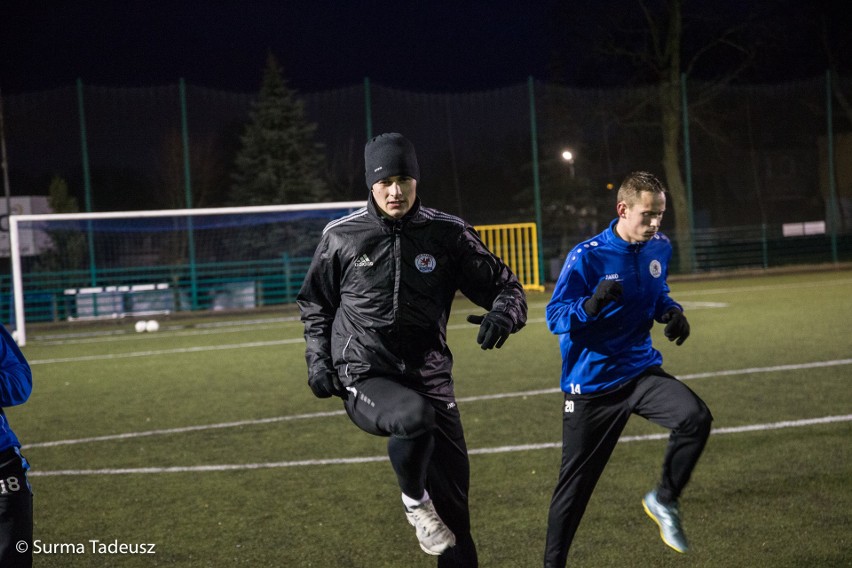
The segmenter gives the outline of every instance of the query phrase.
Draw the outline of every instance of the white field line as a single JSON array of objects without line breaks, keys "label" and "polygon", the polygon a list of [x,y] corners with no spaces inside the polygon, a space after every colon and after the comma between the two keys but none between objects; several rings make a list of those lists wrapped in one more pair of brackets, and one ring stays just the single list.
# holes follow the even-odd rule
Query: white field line
[{"label": "white field line", "polygon": [[[116,468],[85,470],[30,471],[31,476],[63,476],[202,472],[262,469],[307,466],[376,462],[388,460],[384,455],[368,457],[239,464],[136,468]],[[139,432],[28,444],[22,449],[78,444],[192,432],[206,430],[309,419],[343,415],[344,411],[328,411],[250,420]],[[713,435],[761,431],[852,421],[852,415],[844,415],[779,422],[713,429]],[[784,365],[688,375],[681,378],[689,379],[803,369],[852,364],[852,358],[832,361],[821,361],[796,365]],[[478,448],[470,450],[470,455],[528,451],[561,447],[561,442],[502,446],[491,448]],[[557,393],[560,389],[542,389],[537,390],[466,397],[460,398],[458,402],[473,402],[514,397],[523,397]],[[667,433],[638,436],[624,436],[618,441],[624,443],[663,439],[668,438]]]},{"label": "white field line", "polygon": [[[40,359],[29,361],[30,366],[50,364],[84,362],[130,358],[193,353],[231,349],[240,349],[289,345],[304,345],[304,339],[300,337],[286,339],[227,344],[156,350],[135,351],[124,353],[113,353],[60,358]],[[448,329],[463,329],[470,328],[473,332],[476,328],[470,324],[456,324],[448,326]],[[528,320],[528,323],[544,323],[544,318]]]},{"label": "white field line", "polygon": [[[106,360],[141,357],[157,356],[214,351],[228,349],[239,349],[304,344],[304,339],[300,337],[277,340],[259,341],[229,344],[222,344],[169,349],[136,351],[124,353],[116,353],[57,358],[29,360],[29,364],[33,366],[38,365]],[[199,335],[219,332],[208,330],[203,331],[184,332],[176,334],[168,334],[169,337],[180,335]],[[456,324],[448,326],[448,329],[476,329],[470,324]],[[530,319],[527,323],[543,323],[545,318]],[[153,334],[144,334],[143,337],[157,337]],[[79,341],[68,341],[61,344],[79,343]],[[240,331],[245,331],[241,330],[228,330],[225,332]]]},{"label": "white field line", "polygon": [[74,357],[56,358],[36,360],[29,361],[30,366],[50,364],[95,361],[154,356],[159,356],[175,354],[195,353],[229,349],[239,349],[276,346],[291,344],[304,344],[304,338],[292,339],[260,341],[231,344],[226,344],[157,350],[137,351],[125,353],[103,354]]},{"label": "white field line", "polygon": [[[779,285],[760,285],[740,287],[712,288],[714,289],[676,291],[672,294],[675,299],[685,296],[715,295],[744,292],[757,292],[781,289],[796,289],[852,285],[852,279],[842,278],[842,279],[813,282],[794,283]],[[136,334],[128,329],[127,330],[73,334],[59,334],[34,338],[41,345],[70,344],[102,340],[154,338],[158,335]],[[298,317],[282,317],[231,322],[219,322],[198,324],[194,330],[185,330],[177,335],[198,335],[212,331],[202,331],[197,328],[231,328],[227,330],[221,329],[213,332],[232,332],[241,331],[250,326],[298,321]],[[694,301],[679,302],[687,309],[718,308],[727,307],[727,303]],[[474,313],[481,311],[479,307],[454,310],[455,314]],[[537,308],[547,306],[546,302],[529,303],[528,308]],[[451,328],[470,327],[469,324],[447,326]],[[157,355],[171,352],[165,351],[151,351],[150,354]],[[46,361],[67,362],[71,360],[58,359]],[[531,320],[527,323],[540,323],[544,320]],[[135,355],[122,355],[127,358]],[[182,329],[179,325],[176,329]]]},{"label": "white field line", "polygon": [[[94,475],[143,474],[217,472],[298,467],[371,463],[388,461],[387,456],[367,456],[365,457],[319,459],[276,462],[187,466],[133,468],[113,468],[86,470],[73,470],[29,471],[28,476],[71,476]],[[710,435],[717,435],[770,430],[852,421],[852,415],[842,415],[782,422],[713,429]],[[469,455],[480,455],[529,451],[561,448],[561,442],[478,448],[469,451]],[[618,443],[628,443],[664,439],[668,438],[668,434],[660,434],[621,437]]]},{"label": "white field line", "polygon": [[[843,279],[809,282],[793,283],[778,285],[761,285],[738,287],[715,288],[703,290],[692,290],[676,291],[672,294],[675,299],[683,296],[712,295],[745,292],[759,292],[768,290],[842,286],[852,284],[852,279],[844,278]],[[127,330],[46,335],[34,337],[41,344],[54,344],[73,343],[75,339],[86,338],[95,338],[106,339],[117,336],[129,336],[137,339],[141,337],[128,328]],[[272,323],[296,322],[300,318],[293,316],[285,316],[278,318],[251,319],[221,322],[216,322],[196,324],[194,332],[187,330],[186,335],[198,334],[200,328],[220,328],[237,327],[244,328],[253,325],[261,325]],[[726,307],[725,303],[703,302],[681,302],[686,308],[717,307]],[[481,308],[464,308],[453,311],[458,314],[479,312]],[[538,308],[546,306],[546,302],[529,303],[528,308]],[[185,329],[179,325],[173,329]]]},{"label": "white field line", "polygon": [[[300,337],[287,339],[191,347],[170,349],[135,351],[124,353],[117,353],[90,355],[70,357],[29,360],[31,366],[40,365],[107,360],[194,353],[231,349],[239,349],[304,344],[304,339]],[[718,308],[727,307],[726,303],[708,302],[683,303],[686,309]],[[191,331],[169,334],[169,337],[218,333],[218,331],[207,330],[203,331]],[[90,342],[100,342],[104,340],[88,339],[62,342],[46,342],[42,344],[66,344]],[[453,324],[446,327],[451,330],[463,329],[476,330],[475,326],[468,324]],[[527,321],[527,325],[546,322],[544,318],[532,318]],[[111,340],[118,340],[136,339],[132,337],[118,337]],[[230,329],[224,332],[244,331],[244,329]],[[142,337],[156,337],[155,334],[146,334]]]},{"label": "white field line", "polygon": [[[711,430],[711,435],[731,434],[758,431],[766,431],[787,428],[809,426],[813,425],[852,421],[852,415],[841,415],[791,421],[783,421],[774,423],[747,425],[737,427],[715,428]],[[562,442],[549,443],[517,445],[475,449],[468,452],[471,454],[489,454],[555,448],[562,448]],[[617,442],[625,443],[664,439],[668,439],[670,434],[665,433],[631,436],[622,436]]]},{"label": "white field line", "polygon": [[[181,466],[161,468],[127,468],[92,470],[31,471],[30,475],[41,476],[125,474],[220,471],[376,462],[387,461],[385,456],[245,464],[196,466]],[[235,427],[343,415],[343,410],[287,416],[121,434],[79,439],[29,444],[24,449],[172,434],[211,429]],[[264,347],[303,343],[303,338],[165,350],[153,350],[122,354],[98,355],[30,361],[30,365],[73,362],[200,352],[221,349],[240,349],[250,347]],[[813,368],[852,364],[852,359],[841,360],[681,375],[682,380]],[[713,435],[796,427],[852,420],[852,415],[846,415],[766,424],[714,429]],[[460,398],[458,402],[468,402],[559,393],[559,388],[476,396]],[[561,447],[561,443],[536,444],[475,449],[469,451],[471,455],[553,448]],[[779,286],[753,286],[738,288],[725,288],[679,292],[677,296],[711,294],[777,289]],[[848,278],[829,282],[784,285],[783,288],[808,288],[852,283]],[[717,308],[728,307],[725,302],[680,302],[688,309]],[[642,436],[623,437],[619,442],[630,442],[668,438],[667,433]],[[453,324],[448,329],[473,328],[468,324]],[[545,318],[534,318],[527,323],[543,323]],[[477,311],[473,309],[458,312]],[[199,332],[185,332],[189,335]]]},{"label": "white field line", "polygon": [[192,328],[187,328],[179,325],[173,326],[162,325],[158,333],[140,333],[133,330],[127,330],[79,333],[63,335],[41,336],[35,340],[39,346],[91,344],[100,344],[108,342],[135,341],[156,339],[165,335],[169,337],[184,337],[221,334],[254,332],[260,330],[277,329],[282,327],[283,319],[279,322],[268,323],[268,321],[225,325],[202,324]]},{"label": "white field line", "polygon": [[162,429],[92,437],[32,443],[23,445],[21,449],[39,448],[107,441],[121,440],[153,436],[179,434],[200,431],[233,428],[309,419],[330,417],[334,416],[345,415],[345,410],[331,411],[255,419],[251,419],[239,421]]},{"label": "white field line", "polygon": [[[683,296],[712,295],[746,292],[757,292],[781,289],[795,289],[852,285],[852,279],[842,278],[842,279],[811,282],[792,283],[779,285],[761,285],[738,287],[715,288],[703,290],[694,290],[674,291],[672,295],[676,299]],[[129,329],[112,331],[46,335],[42,336],[35,336],[35,340],[44,339],[39,344],[52,344],[71,343],[76,338],[90,338],[99,337],[103,339],[113,336],[136,335]],[[259,324],[292,322],[298,321],[298,317],[291,316],[276,318],[239,320],[231,322],[217,322],[196,324],[194,329],[205,328],[225,328],[235,326],[242,327]],[[725,307],[726,304],[719,304],[711,302],[680,302],[686,307],[692,308],[709,307]],[[453,313],[474,313],[480,311],[480,308],[456,309]],[[545,307],[547,302],[536,302],[528,304],[529,308]],[[182,329],[179,325],[175,329]],[[194,331],[186,334],[198,333]]]},{"label": "white field line", "polygon": [[845,278],[834,280],[823,280],[815,282],[801,282],[776,285],[771,284],[739,287],[733,287],[709,289],[705,290],[689,290],[679,291],[673,290],[671,296],[676,299],[682,296],[690,296],[710,294],[714,295],[718,294],[722,294],[746,292],[760,292],[770,290],[777,290],[781,289],[788,290],[796,289],[817,288],[831,286],[846,286],[852,283],[852,279]]},{"label": "white field line", "polygon": [[[344,415],[344,410],[309,413],[229,422],[126,433],[83,438],[31,443],[24,445],[22,449],[50,447],[107,441],[121,440],[153,436],[179,434],[199,431],[240,427]],[[752,368],[683,375],[678,378],[682,380],[772,372],[790,371],[852,364],[852,359],[837,360],[756,368]],[[560,393],[560,388],[543,389],[463,397],[456,399],[461,403],[534,396]]]},{"label": "white field line", "polygon": [[[161,338],[165,335],[169,337],[186,337],[235,333],[244,333],[248,331],[268,330],[280,328],[284,324],[301,324],[296,316],[253,320],[243,320],[232,322],[215,322],[198,324],[191,328],[180,325],[163,326],[158,333],[139,333],[132,329],[47,335],[38,336],[31,341],[41,346],[96,344],[111,342],[136,342]],[[680,303],[688,310],[711,308],[723,308],[729,305],[723,302],[688,301]],[[455,315],[483,312],[481,308],[453,310]],[[447,329],[476,329],[470,324],[450,324]],[[527,306],[531,308],[544,308],[547,303],[538,303]],[[544,318],[528,319],[528,323],[544,323]]]}]

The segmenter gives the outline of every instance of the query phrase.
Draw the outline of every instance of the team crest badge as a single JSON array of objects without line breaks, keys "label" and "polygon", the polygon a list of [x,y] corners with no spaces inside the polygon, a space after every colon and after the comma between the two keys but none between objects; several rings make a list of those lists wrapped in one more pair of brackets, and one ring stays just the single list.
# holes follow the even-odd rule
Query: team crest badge
[{"label": "team crest badge", "polygon": [[650,263],[649,268],[650,274],[655,278],[659,278],[662,274],[662,269],[661,265],[659,261],[655,259]]},{"label": "team crest badge", "polygon": [[432,255],[428,254],[419,254],[415,259],[415,264],[418,270],[423,273],[430,273],[435,269],[436,265],[436,259]]}]

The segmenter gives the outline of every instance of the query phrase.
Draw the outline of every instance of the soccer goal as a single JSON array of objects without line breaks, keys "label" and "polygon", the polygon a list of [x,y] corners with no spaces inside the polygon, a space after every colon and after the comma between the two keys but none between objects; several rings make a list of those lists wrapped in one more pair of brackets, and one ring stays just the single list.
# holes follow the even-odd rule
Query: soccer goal
[{"label": "soccer goal", "polygon": [[[294,302],[326,223],[366,205],[361,201],[265,206],[54,214],[13,215],[9,217],[12,301],[3,319],[11,324],[20,346],[27,344],[26,323],[139,317],[199,310],[239,310]],[[515,271],[528,290],[541,290],[535,224],[476,225],[485,244]]]},{"label": "soccer goal", "polygon": [[294,302],[325,224],[365,205],[363,201],[265,206],[54,214],[11,215],[9,221],[13,304],[7,317],[21,346],[26,344],[26,323],[128,317],[184,311],[242,309]]}]

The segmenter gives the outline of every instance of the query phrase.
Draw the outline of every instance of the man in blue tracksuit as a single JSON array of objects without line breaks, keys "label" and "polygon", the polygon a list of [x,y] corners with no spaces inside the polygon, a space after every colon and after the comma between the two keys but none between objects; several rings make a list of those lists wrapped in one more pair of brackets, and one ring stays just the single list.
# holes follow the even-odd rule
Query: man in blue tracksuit
[{"label": "man in blue tracksuit", "polygon": [[605,231],[574,247],[569,253],[545,312],[550,331],[559,336],[562,359],[561,387],[564,392],[563,419],[563,447],[560,471],[550,506],[544,564],[546,568],[565,567],[568,550],[594,488],[632,412],[671,430],[659,484],[643,498],[643,508],[658,525],[663,542],[678,552],[687,552],[687,543],[681,526],[677,502],[699,458],[709,435],[712,416],[706,405],[692,390],[662,369],[662,356],[652,345],[650,331],[655,321],[665,324],[665,337],[681,346],[691,331],[681,306],[670,297],[666,280],[672,248],[668,239],[658,232],[666,204],[664,186],[655,176],[646,172],[631,172],[617,192],[616,218]]},{"label": "man in blue tracksuit", "polygon": [[3,408],[24,404],[29,397],[32,389],[32,376],[30,367],[14,340],[6,329],[0,324],[0,567],[7,568],[32,567],[33,510],[31,489],[26,475],[29,465],[20,452],[20,443],[9,425]]}]

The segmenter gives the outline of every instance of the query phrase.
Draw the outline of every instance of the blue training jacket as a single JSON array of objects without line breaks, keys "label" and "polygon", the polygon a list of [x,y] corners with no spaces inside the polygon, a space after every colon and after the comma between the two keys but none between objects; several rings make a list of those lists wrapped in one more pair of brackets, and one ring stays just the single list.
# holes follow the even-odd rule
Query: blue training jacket
[{"label": "blue training jacket", "polygon": [[30,367],[15,341],[4,326],[0,325],[0,451],[5,450],[11,447],[20,448],[20,442],[9,425],[3,408],[19,405],[27,401],[32,391],[32,375]]},{"label": "blue training jacket", "polygon": [[[654,322],[673,307],[683,310],[680,305],[669,297],[669,288],[666,281],[672,249],[669,239],[659,233],[645,243],[631,244],[617,236],[614,230],[617,218],[601,233],[579,244],[569,252],[546,310],[546,321],[551,332],[558,335],[563,360],[561,386],[565,393],[586,394],[605,391],[640,375],[650,367],[662,365],[662,355],[653,347],[650,332]],[[621,281],[624,294],[620,302],[608,304],[596,317],[590,317],[583,308],[584,302],[591,297],[598,283],[605,279]]]}]

